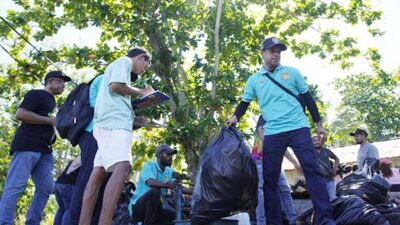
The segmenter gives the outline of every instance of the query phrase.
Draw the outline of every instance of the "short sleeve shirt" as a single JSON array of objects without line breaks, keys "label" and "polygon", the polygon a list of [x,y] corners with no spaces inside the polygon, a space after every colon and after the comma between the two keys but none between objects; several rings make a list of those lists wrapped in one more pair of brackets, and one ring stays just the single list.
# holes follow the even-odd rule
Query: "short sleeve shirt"
[{"label": "short sleeve shirt", "polygon": [[118,94],[109,90],[110,83],[122,83],[130,86],[131,82],[131,74],[132,62],[130,58],[126,57],[121,57],[112,62],[106,69],[103,80],[100,86],[95,105],[94,120],[94,125],[108,130],[121,129],[132,131],[132,127],[134,118],[134,113],[131,102],[131,97]]},{"label": "short sleeve shirt", "polygon": [[379,159],[379,154],[378,150],[374,145],[369,143],[365,143],[360,146],[357,157],[357,164],[359,169],[362,169],[364,164],[364,161],[368,158],[372,158],[380,160]]},{"label": "short sleeve shirt", "polygon": [[[46,154],[52,153],[52,145],[55,141],[55,132],[53,126],[49,125],[39,124],[31,124],[23,122],[18,128],[11,144],[11,153],[18,151],[31,151],[38,152]],[[44,90],[31,90],[25,94],[24,98],[22,102],[19,107],[37,114],[41,116],[50,117],[50,114],[55,110],[56,104],[54,96],[48,92]]]},{"label": "short sleeve shirt", "polygon": [[[166,167],[163,172],[156,161],[150,161],[152,162],[147,162],[143,167],[140,173],[136,191],[135,191],[130,203],[129,209],[130,211],[131,216],[132,214],[132,205],[135,205],[138,199],[144,195],[145,193],[151,189],[149,185],[147,185],[146,181],[151,178],[163,183],[169,182],[173,179],[172,175],[174,171],[171,167]],[[162,196],[166,195],[166,189],[162,188],[161,191]]]},{"label": "short sleeve shirt", "polygon": [[266,122],[264,126],[264,135],[270,135],[307,127],[309,127],[308,119],[305,115],[301,106],[297,99],[287,93],[271,81],[268,78],[265,74],[268,73],[277,81],[296,95],[302,94],[308,91],[308,87],[303,76],[301,74],[296,68],[285,66],[279,66],[272,72],[267,71],[262,65],[261,69],[254,74],[247,80],[245,89],[241,101],[250,102],[255,99],[258,103],[262,116]]},{"label": "short sleeve shirt", "polygon": [[331,161],[329,160],[331,159],[335,159],[335,154],[330,150],[325,148],[321,148],[320,152],[316,151],[316,153],[317,157],[327,165],[330,165],[333,169],[333,165]]},{"label": "short sleeve shirt", "polygon": [[[96,77],[91,84],[89,90],[89,101],[90,107],[94,108],[95,106],[96,101],[99,89],[104,77],[104,75],[100,75]],[[85,131],[89,132],[93,132],[94,120],[92,119],[89,124],[86,128]]]}]

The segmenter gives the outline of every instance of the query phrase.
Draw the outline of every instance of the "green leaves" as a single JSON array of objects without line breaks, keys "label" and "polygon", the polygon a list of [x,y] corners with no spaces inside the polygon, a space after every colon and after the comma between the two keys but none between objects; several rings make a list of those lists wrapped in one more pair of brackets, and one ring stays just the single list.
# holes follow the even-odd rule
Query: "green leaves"
[{"label": "green leaves", "polygon": [[[400,119],[398,119],[397,113],[400,108],[400,99],[398,96],[398,82],[396,78],[400,71],[390,73],[380,70],[382,72],[373,76],[365,74],[361,74],[353,75],[343,79],[338,80],[334,83],[342,96],[341,110],[354,112],[354,120],[359,125],[363,125],[368,127],[373,140],[383,140],[398,136],[400,129]],[[369,57],[375,60],[379,60],[380,56],[374,49],[370,49],[369,53]]]},{"label": "green leaves", "polygon": [[[317,0],[269,1],[252,0],[248,1],[237,0],[223,1],[218,43],[220,50],[218,75],[215,81],[216,99],[211,97],[213,66],[215,62],[215,44],[214,35],[217,7],[217,1],[172,0],[168,1],[122,0],[89,1],[81,0],[43,0],[39,1],[15,0],[24,10],[9,10],[7,18],[21,33],[40,48],[48,58],[57,63],[62,62],[69,68],[75,69],[90,68],[100,74],[110,62],[123,55],[133,46],[142,46],[148,49],[152,56],[152,65],[150,71],[143,75],[136,85],[150,84],[156,89],[166,92],[172,99],[166,104],[136,113],[158,120],[165,128],[139,131],[142,141],[134,144],[132,152],[138,157],[133,168],[139,169],[143,162],[152,157],[155,146],[164,142],[176,146],[182,154],[178,158],[177,165],[186,161],[191,173],[196,171],[199,157],[207,145],[229,118],[238,102],[246,80],[258,67],[261,62],[260,53],[260,43],[267,36],[277,36],[285,42],[297,57],[314,54],[345,69],[350,68],[354,58],[362,55],[367,58],[378,75],[378,79],[368,79],[368,83],[360,82],[365,78],[352,78],[347,81],[337,81],[340,88],[349,95],[344,104],[354,108],[359,107],[358,102],[369,104],[367,98],[379,93],[374,101],[376,113],[384,106],[389,106],[390,94],[393,90],[387,92],[375,92],[379,85],[392,85],[399,80],[399,75],[393,76],[380,69],[380,53],[373,49],[360,49],[357,42],[356,34],[343,33],[340,29],[340,24],[364,24],[372,36],[382,35],[382,31],[373,28],[374,23],[381,18],[382,13],[361,0],[350,0],[346,6],[340,1],[321,2]],[[5,65],[0,77],[0,91],[2,98],[11,103],[19,102],[22,95],[21,88],[28,83],[35,87],[39,84],[33,75],[41,79],[50,67],[49,63],[40,55],[34,51],[5,24],[0,23],[0,40],[8,43],[12,52],[24,65]],[[96,27],[102,31],[98,43],[88,46],[83,44],[43,45],[44,40],[51,41],[63,26],[72,26],[78,29]],[[375,121],[375,116],[365,114],[365,107],[355,114],[361,120]],[[364,97],[360,98],[352,84],[356,84],[366,90]],[[248,138],[252,132],[248,130],[249,124],[244,123],[238,124]],[[245,118],[259,113],[254,103]],[[327,106],[319,100],[320,110],[324,113]],[[12,135],[5,135],[3,140],[9,143]],[[67,149],[63,142],[59,142],[61,149]],[[76,155],[76,149],[66,155]],[[303,37],[312,34],[312,39]],[[389,121],[389,112],[385,120]]]}]

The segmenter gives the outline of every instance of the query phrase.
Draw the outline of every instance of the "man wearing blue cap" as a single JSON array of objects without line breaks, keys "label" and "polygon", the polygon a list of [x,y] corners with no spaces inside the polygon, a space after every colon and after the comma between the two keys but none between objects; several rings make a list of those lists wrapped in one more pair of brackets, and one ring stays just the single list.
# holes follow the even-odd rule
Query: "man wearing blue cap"
[{"label": "man wearing blue cap", "polygon": [[281,210],[281,205],[279,204],[278,183],[283,157],[288,147],[292,148],[300,163],[306,179],[307,186],[313,202],[316,213],[316,223],[319,225],[334,225],[332,218],[332,210],[330,200],[325,185],[325,181],[319,168],[317,163],[317,159],[311,138],[308,120],[304,112],[305,105],[312,116],[313,121],[317,127],[317,133],[326,137],[327,133],[322,125],[322,121],[315,102],[309,91],[304,78],[296,68],[280,65],[281,52],[287,49],[286,45],[282,43],[275,37],[270,37],[263,41],[261,47],[261,53],[263,60],[263,66],[254,74],[248,80],[241,101],[235,111],[233,116],[228,120],[227,125],[230,126],[236,124],[246,111],[251,101],[256,98],[262,115],[266,122],[264,126],[263,158],[264,184],[264,198],[265,212],[268,225],[282,225]]},{"label": "man wearing blue cap", "polygon": [[14,223],[14,214],[17,202],[19,196],[24,190],[29,178],[31,177],[35,186],[35,192],[26,217],[25,225],[39,225],[41,218],[49,197],[53,190],[54,183],[53,178],[53,172],[54,164],[52,150],[52,145],[55,141],[56,136],[54,131],[55,119],[51,114],[55,108],[56,104],[54,96],[61,94],[64,90],[64,86],[65,82],[71,81],[70,77],[66,76],[60,71],[50,71],[45,77],[45,85],[44,89],[39,89],[31,90],[25,94],[23,101],[19,106],[16,113],[16,118],[22,122],[18,128],[11,144],[11,150],[12,158],[3,190],[0,203],[0,225],[10,225]]},{"label": "man wearing blue cap", "polygon": [[[156,148],[156,155],[157,161],[151,161],[146,163],[141,170],[136,191],[134,193],[129,206],[129,211],[134,222],[142,222],[147,225],[166,224],[171,224],[175,217],[175,213],[173,211],[163,208],[161,198],[165,196],[168,189],[174,189],[177,184],[174,180],[174,178],[186,178],[185,175],[176,173],[171,167],[173,154],[174,156],[178,151],[171,149],[166,143],[161,145]],[[183,192],[191,195],[191,190],[184,187]]]}]

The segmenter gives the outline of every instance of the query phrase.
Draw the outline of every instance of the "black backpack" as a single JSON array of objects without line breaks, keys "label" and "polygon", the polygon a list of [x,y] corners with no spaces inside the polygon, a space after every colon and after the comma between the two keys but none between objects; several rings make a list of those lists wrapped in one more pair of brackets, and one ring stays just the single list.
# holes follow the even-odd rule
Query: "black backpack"
[{"label": "black backpack", "polygon": [[61,106],[56,116],[56,128],[61,138],[67,139],[71,142],[72,146],[76,146],[78,144],[80,136],[81,136],[90,122],[93,118],[94,112],[94,108],[90,107],[89,96],[90,85],[97,76],[87,83],[82,83],[76,86],[67,97],[65,101]]}]

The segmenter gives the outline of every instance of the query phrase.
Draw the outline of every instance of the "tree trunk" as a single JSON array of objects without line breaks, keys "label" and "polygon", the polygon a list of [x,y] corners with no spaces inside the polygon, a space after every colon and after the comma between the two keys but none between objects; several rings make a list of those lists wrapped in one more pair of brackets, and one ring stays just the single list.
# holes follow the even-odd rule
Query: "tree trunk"
[{"label": "tree trunk", "polygon": [[223,0],[218,0],[217,15],[216,20],[214,33],[215,51],[215,60],[213,74],[212,84],[212,88],[211,93],[212,99],[215,99],[216,95],[216,85],[218,75],[219,65],[219,56],[220,52],[219,45],[219,37],[220,23],[222,10]]}]

